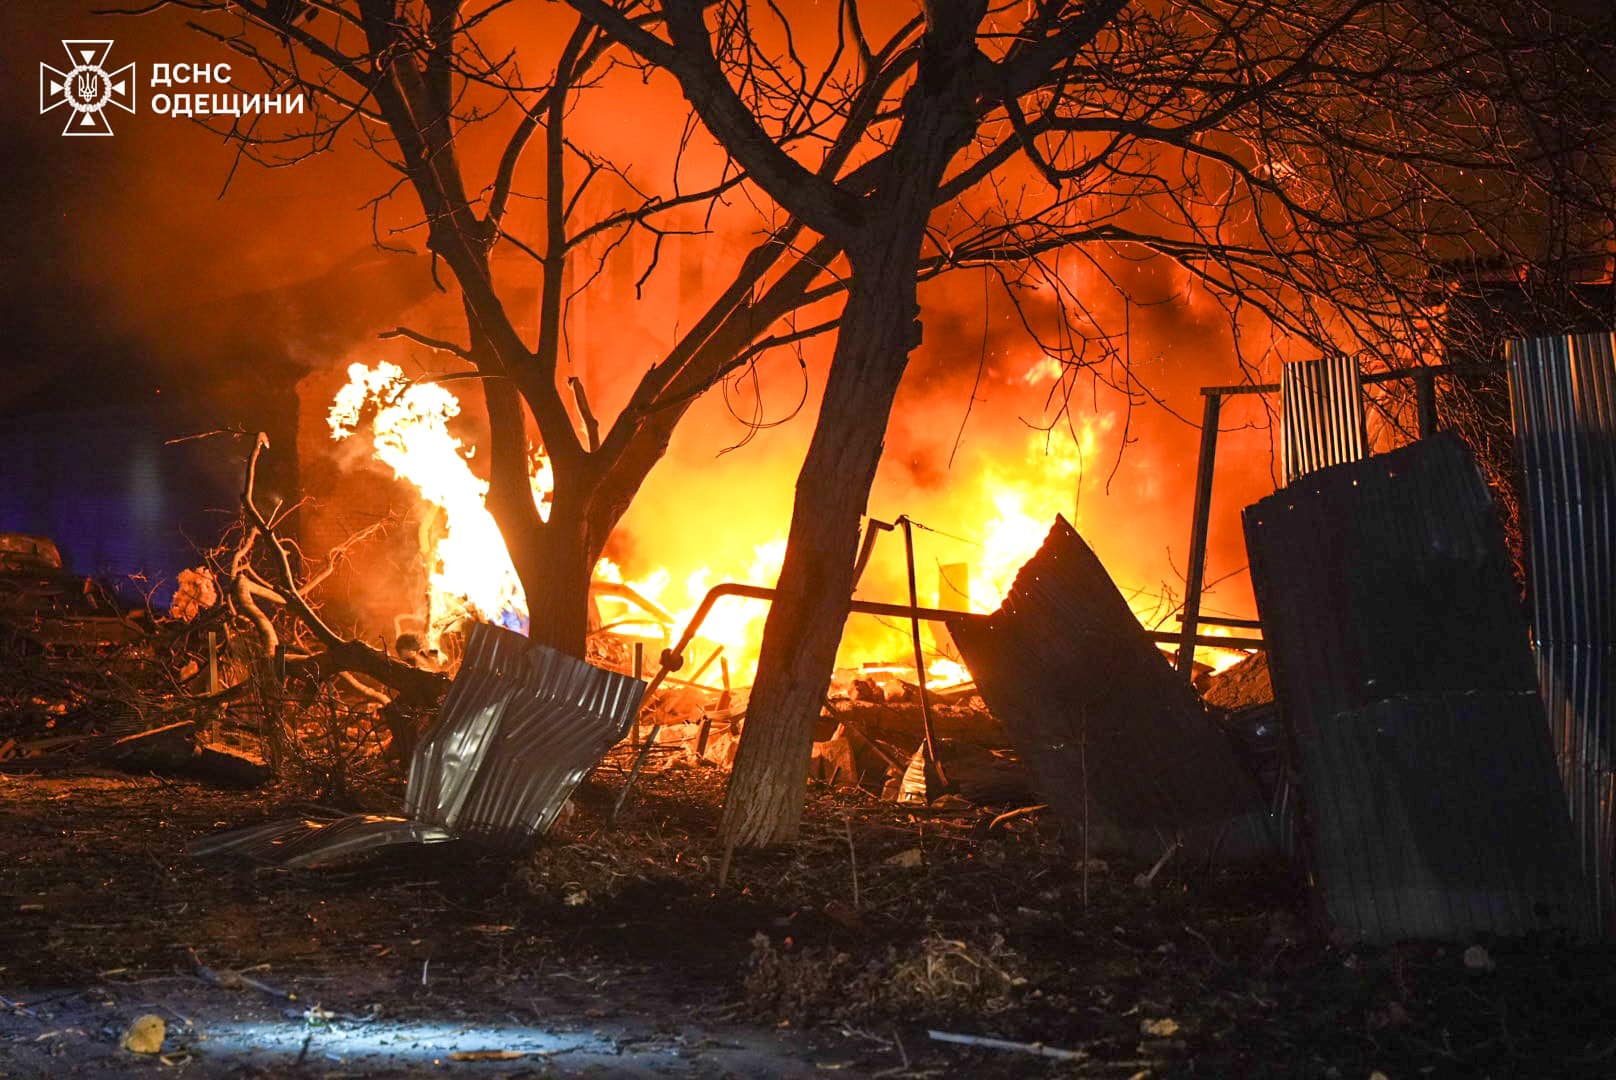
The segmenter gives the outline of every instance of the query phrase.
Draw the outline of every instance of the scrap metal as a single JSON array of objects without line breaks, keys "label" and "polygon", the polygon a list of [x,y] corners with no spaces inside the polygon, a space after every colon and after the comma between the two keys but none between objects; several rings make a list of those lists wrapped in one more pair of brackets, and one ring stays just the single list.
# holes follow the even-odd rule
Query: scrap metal
[{"label": "scrap metal", "polygon": [[1058,518],[1037,554],[1023,566],[999,610],[988,616],[957,615],[947,620],[950,631],[989,708],[1005,727],[1041,792],[1069,821],[1100,823],[1099,836],[1153,859],[1182,833],[1202,850],[1271,850],[1261,793],[1232,746],[1145,631],[1096,556],[1064,518]]},{"label": "scrap metal", "polygon": [[192,850],[198,854],[235,851],[292,865],[314,866],[386,846],[471,838],[496,847],[519,848],[546,832],[577,785],[632,725],[646,688],[640,679],[601,669],[500,627],[477,623],[469,630],[463,662],[436,720],[416,748],[411,760],[403,817],[358,815],[329,822],[303,820],[243,830],[207,839]]},{"label": "scrap metal", "polygon": [[1247,508],[1244,519],[1254,589],[1269,648],[1272,679],[1305,798],[1302,831],[1330,918],[1339,928],[1366,940],[1384,942],[1413,937],[1466,938],[1482,932],[1517,934],[1545,928],[1583,928],[1584,915],[1568,820],[1502,534],[1481,471],[1456,437],[1440,435],[1384,455],[1317,471]]}]

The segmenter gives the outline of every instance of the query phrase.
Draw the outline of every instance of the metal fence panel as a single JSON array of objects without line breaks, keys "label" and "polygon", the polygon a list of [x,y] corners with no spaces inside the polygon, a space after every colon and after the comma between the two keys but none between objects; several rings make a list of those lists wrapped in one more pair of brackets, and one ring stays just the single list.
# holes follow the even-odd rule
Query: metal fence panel
[{"label": "metal fence panel", "polygon": [[1276,690],[1302,780],[1305,836],[1330,917],[1341,928],[1374,942],[1416,937],[1464,938],[1480,932],[1509,933],[1585,925],[1564,797],[1556,777],[1526,635],[1503,540],[1483,478],[1466,449],[1452,436],[1439,436],[1372,459],[1321,470],[1247,508],[1244,516],[1251,570]]},{"label": "metal fence panel", "polygon": [[437,842],[468,836],[496,845],[518,847],[547,831],[579,782],[629,730],[646,690],[642,680],[601,669],[499,627],[478,623],[469,631],[463,662],[434,723],[420,741],[411,760],[403,818],[357,815],[328,822],[295,821],[251,828],[207,839],[193,850],[198,854],[232,851],[296,866],[317,866],[394,845]]},{"label": "metal fence panel", "polygon": [[1616,757],[1616,497],[1616,333],[1516,340],[1507,345],[1516,442],[1524,479],[1523,518],[1528,536],[1534,643],[1539,680],[1577,838],[1579,856],[1607,933],[1616,932]]},{"label": "metal fence panel", "polygon": [[1368,452],[1357,362],[1352,357],[1340,356],[1281,365],[1282,433],[1282,473],[1286,484],[1312,471],[1332,465],[1361,460]]}]

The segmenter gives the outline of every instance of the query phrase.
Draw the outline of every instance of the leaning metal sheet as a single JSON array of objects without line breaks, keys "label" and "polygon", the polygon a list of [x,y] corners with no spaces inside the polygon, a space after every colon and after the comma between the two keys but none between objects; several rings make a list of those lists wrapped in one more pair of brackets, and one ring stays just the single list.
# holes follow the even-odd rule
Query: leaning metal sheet
[{"label": "leaning metal sheet", "polygon": [[1022,568],[1001,607],[989,617],[963,615],[948,622],[950,631],[989,708],[1006,727],[1043,794],[1072,822],[1101,821],[1106,843],[1119,842],[1151,858],[1185,832],[1202,830],[1207,850],[1273,849],[1264,832],[1262,799],[1255,781],[1238,760],[1230,743],[1143,629],[1095,554],[1063,518],[1058,518],[1038,553]]},{"label": "leaning metal sheet", "polygon": [[1478,467],[1457,438],[1438,436],[1381,456],[1320,470],[1245,509],[1244,519],[1253,581],[1276,691],[1302,781],[1304,835],[1332,922],[1361,939],[1384,942],[1413,937],[1451,938],[1585,926],[1565,801],[1559,785],[1502,533]]}]

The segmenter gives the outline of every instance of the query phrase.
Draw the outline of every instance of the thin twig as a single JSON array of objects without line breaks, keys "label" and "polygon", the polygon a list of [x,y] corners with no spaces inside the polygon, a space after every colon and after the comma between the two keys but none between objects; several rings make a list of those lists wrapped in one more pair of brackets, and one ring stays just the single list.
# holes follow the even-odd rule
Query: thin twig
[{"label": "thin twig", "polygon": [[851,827],[851,820],[849,816],[844,818],[844,825],[846,832],[846,838],[850,856],[851,877],[852,885],[852,904],[855,911],[860,909],[860,890],[856,852]]}]

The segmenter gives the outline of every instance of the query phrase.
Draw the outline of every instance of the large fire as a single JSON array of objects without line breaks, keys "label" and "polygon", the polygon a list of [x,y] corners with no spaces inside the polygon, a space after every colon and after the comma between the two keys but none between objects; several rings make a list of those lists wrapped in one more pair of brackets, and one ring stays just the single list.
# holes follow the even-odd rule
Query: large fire
[{"label": "large fire", "polygon": [[[527,603],[494,521],[484,504],[489,484],[472,469],[473,451],[451,429],[462,408],[456,396],[442,384],[410,381],[399,366],[384,362],[371,367],[354,362],[327,415],[333,438],[341,442],[368,431],[375,459],[414,487],[441,519],[422,533],[427,547],[429,634],[434,639],[467,615],[521,628],[527,620]],[[993,507],[994,517],[975,526],[968,560],[939,567],[936,603],[943,607],[988,611],[997,606],[1022,565],[1037,551],[1056,513],[1078,518],[1074,501],[1099,439],[1115,422],[1105,414],[1082,424],[1074,439],[1032,432],[1023,444],[1023,460],[986,463],[957,491],[962,505]],[[596,600],[602,626],[655,644],[680,634],[710,587],[725,581],[772,586],[777,579],[785,548],[783,521],[778,536],[753,545],[748,559],[716,567],[708,564],[623,566],[603,557],[594,573],[600,588]],[[701,625],[695,665],[721,649],[733,682],[745,686],[753,676],[768,605],[761,601],[730,597],[715,607]],[[846,667],[879,668],[910,657],[908,627],[882,623],[849,629],[839,662]],[[969,681],[969,672],[931,639],[927,684],[942,686]],[[540,453],[532,462],[532,488],[541,515],[548,516],[552,484],[548,461]],[[1130,600],[1147,625],[1160,617],[1162,598],[1143,592]],[[1198,658],[1221,669],[1246,655],[1232,650],[1201,650]],[[883,542],[901,550],[901,540],[891,537]],[[881,595],[880,600],[901,601],[901,595]]]}]

